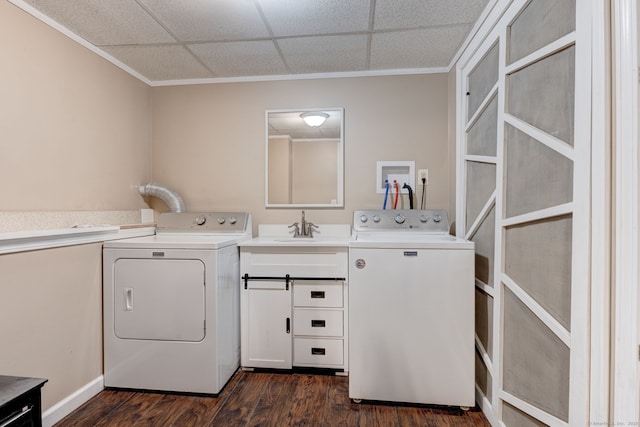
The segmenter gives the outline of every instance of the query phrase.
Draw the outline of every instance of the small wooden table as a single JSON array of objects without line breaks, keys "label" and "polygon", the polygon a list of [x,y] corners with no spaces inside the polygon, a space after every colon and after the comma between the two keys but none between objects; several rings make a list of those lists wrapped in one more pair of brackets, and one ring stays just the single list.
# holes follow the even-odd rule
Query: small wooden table
[{"label": "small wooden table", "polygon": [[0,427],[38,426],[42,426],[41,403],[41,388],[49,380],[45,379],[8,376],[0,376]]}]

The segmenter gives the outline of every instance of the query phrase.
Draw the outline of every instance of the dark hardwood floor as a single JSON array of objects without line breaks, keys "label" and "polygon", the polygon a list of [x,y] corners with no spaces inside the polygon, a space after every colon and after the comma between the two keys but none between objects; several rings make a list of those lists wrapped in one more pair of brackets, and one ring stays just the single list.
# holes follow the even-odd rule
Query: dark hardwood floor
[{"label": "dark hardwood floor", "polygon": [[491,426],[478,408],[465,411],[455,408],[420,405],[396,405],[388,404],[352,403],[348,397],[348,377],[295,373],[291,374],[246,372],[238,371],[217,397],[110,390],[103,391],[55,425],[54,427],[83,426],[308,426]]}]

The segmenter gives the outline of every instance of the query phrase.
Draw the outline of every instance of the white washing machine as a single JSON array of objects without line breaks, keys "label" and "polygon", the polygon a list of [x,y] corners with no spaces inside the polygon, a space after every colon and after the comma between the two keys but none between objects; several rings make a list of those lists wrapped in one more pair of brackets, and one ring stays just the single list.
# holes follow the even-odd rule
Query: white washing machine
[{"label": "white washing machine", "polygon": [[104,387],[210,394],[218,394],[239,366],[240,349],[239,260],[238,241],[251,238],[251,219],[249,213],[167,213],[159,215],[156,234],[152,236],[105,242],[103,254],[104,355]]},{"label": "white washing machine", "polygon": [[349,247],[349,397],[355,400],[373,400],[472,407],[475,403],[474,350],[474,243],[448,234],[449,224],[446,210],[379,210],[381,211],[354,211],[354,231]]}]

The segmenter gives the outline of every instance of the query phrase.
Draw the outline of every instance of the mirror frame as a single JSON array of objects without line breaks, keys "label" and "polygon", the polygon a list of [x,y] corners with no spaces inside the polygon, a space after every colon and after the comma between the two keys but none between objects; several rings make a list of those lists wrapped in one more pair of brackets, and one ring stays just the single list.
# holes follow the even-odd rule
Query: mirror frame
[{"label": "mirror frame", "polygon": [[[289,109],[273,109],[265,111],[265,208],[344,208],[344,107],[334,107],[332,108],[311,108]],[[338,144],[337,173],[337,195],[335,204],[327,203],[326,204],[320,203],[295,203],[287,204],[269,203],[269,113],[284,113],[299,112],[300,114],[314,111],[338,111],[340,114],[340,135]]]}]

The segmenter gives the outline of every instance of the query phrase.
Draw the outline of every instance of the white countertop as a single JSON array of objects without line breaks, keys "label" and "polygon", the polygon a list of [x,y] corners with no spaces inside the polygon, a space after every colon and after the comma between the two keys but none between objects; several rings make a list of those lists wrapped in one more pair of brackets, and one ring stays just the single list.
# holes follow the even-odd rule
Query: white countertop
[{"label": "white countertop", "polygon": [[109,240],[146,236],[155,234],[155,226],[151,225],[147,225],[136,227],[122,227],[115,225],[105,225],[103,226],[89,226],[73,228],[38,230],[15,232],[0,233],[0,254],[12,253],[74,245],[101,242]]}]

